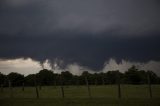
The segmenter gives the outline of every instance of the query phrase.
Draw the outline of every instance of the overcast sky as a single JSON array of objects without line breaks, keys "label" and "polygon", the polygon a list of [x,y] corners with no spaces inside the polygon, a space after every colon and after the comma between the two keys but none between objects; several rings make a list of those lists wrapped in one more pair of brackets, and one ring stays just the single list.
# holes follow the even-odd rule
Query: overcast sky
[{"label": "overcast sky", "polygon": [[[14,71],[21,72],[20,70],[27,69],[21,73],[32,73],[37,72],[41,69],[39,65],[48,61],[51,67],[53,67],[57,64],[61,68],[66,68],[73,72],[74,68],[78,70],[85,67],[86,70],[102,71],[107,70],[114,70],[117,66],[122,72],[123,71],[133,64],[145,64],[145,69],[154,70],[159,74],[158,68],[160,64],[160,12],[160,0],[1,0],[0,3],[0,72],[7,73]],[[21,65],[21,63],[26,62],[26,66]],[[23,66],[19,69],[15,68],[16,64],[18,67]]]}]

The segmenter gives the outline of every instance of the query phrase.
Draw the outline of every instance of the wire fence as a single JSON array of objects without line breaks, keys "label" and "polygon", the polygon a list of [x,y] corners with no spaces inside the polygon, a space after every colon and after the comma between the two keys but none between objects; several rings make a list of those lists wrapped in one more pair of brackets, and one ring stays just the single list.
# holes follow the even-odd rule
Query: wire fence
[{"label": "wire fence", "polygon": [[18,87],[14,86],[14,82],[8,81],[8,86],[5,86],[1,85],[1,89],[0,98],[73,98],[80,97],[84,98],[101,97],[112,97],[121,99],[122,98],[131,98],[129,97],[138,98],[142,97],[145,98],[151,98],[155,97],[156,98],[160,98],[160,85],[152,85],[149,80],[148,85],[126,85],[122,84],[119,82],[116,83],[118,84],[110,85],[103,84],[101,85],[90,85],[89,81],[88,80],[86,76],[85,80],[86,84],[84,85],[70,85],[64,84],[62,81],[61,85],[56,85],[55,81],[54,83],[53,81],[52,84],[48,86],[43,86],[39,83],[37,83],[34,79],[34,86],[26,86],[24,82],[19,86]]}]

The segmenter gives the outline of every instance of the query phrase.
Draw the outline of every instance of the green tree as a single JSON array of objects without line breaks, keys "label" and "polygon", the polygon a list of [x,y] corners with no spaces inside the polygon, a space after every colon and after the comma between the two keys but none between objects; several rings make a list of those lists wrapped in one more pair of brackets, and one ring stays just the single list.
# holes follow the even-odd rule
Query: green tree
[{"label": "green tree", "polygon": [[36,75],[35,74],[31,74],[25,77],[25,86],[34,86],[35,85],[35,81]]},{"label": "green tree", "polygon": [[132,66],[132,67],[128,69],[129,70],[125,72],[125,81],[126,83],[135,84],[140,84],[141,80],[142,81],[141,77],[139,73],[139,70],[134,66]]},{"label": "green tree", "polygon": [[12,86],[21,86],[24,81],[24,75],[17,73],[13,72],[7,75],[8,81],[10,81],[12,84]]},{"label": "green tree", "polygon": [[5,85],[6,80],[6,76],[0,72],[0,85]]},{"label": "green tree", "polygon": [[67,85],[71,85],[73,82],[73,75],[68,71],[64,71],[66,72],[61,72],[61,78],[63,79],[61,79],[63,83],[63,84]]},{"label": "green tree", "polygon": [[53,71],[45,69],[42,70],[41,69],[37,75],[36,74],[37,78],[37,83],[41,84],[42,85],[53,85],[54,84],[55,76],[53,72]]}]

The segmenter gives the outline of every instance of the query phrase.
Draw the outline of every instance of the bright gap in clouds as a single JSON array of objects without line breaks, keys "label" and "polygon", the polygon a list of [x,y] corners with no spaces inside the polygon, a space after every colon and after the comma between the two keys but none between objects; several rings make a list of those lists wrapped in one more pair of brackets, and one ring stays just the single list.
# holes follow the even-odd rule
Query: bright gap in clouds
[{"label": "bright gap in clouds", "polygon": [[[154,72],[158,75],[160,76],[160,70],[159,72],[160,66],[160,62],[152,61],[146,62],[148,63],[143,63],[131,62],[123,60],[119,63],[117,63],[114,59],[110,59],[110,60],[106,62],[103,69],[101,70],[97,70],[95,71],[79,65],[75,63],[73,64],[68,65],[65,69],[61,69],[60,67],[56,66],[56,62],[55,64],[56,68],[55,66],[53,70],[51,67],[51,65],[47,59],[43,64],[44,68],[49,69],[54,71],[54,73],[61,73],[63,71],[70,71],[72,74],[77,75],[81,75],[83,71],[87,71],[91,73],[100,72],[105,72],[115,70],[119,70],[120,72],[124,72],[128,70],[128,68],[129,68],[133,65],[138,66],[136,67],[142,70],[150,70]],[[9,74],[11,72],[17,72],[25,75],[38,73],[42,68],[39,62],[33,60],[29,58],[27,59],[23,59],[19,58],[21,59],[7,60],[0,60],[0,72],[4,74]]]},{"label": "bright gap in clouds", "polygon": [[19,58],[21,59],[6,60],[0,60],[0,72],[4,73],[5,74],[9,74],[11,72],[17,72],[25,75],[37,73],[41,68],[38,62],[34,61],[31,59],[30,58],[26,59],[23,59]]}]

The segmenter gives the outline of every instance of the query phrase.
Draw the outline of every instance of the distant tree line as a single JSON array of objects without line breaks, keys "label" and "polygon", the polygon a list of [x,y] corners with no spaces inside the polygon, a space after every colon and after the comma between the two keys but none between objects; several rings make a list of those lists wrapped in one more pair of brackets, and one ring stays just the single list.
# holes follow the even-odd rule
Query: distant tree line
[{"label": "distant tree line", "polygon": [[23,74],[15,73],[13,72],[7,75],[0,73],[0,85],[7,86],[9,82],[12,83],[12,86],[22,86],[23,83],[26,86],[34,86],[35,84],[43,86],[47,86],[65,85],[85,85],[86,83],[86,77],[87,79],[89,84],[92,85],[103,85],[120,83],[123,84],[147,84],[148,82],[148,81],[152,84],[160,84],[160,77],[158,77],[155,73],[151,71],[139,70],[134,66],[133,66],[130,68],[124,73],[119,72],[118,70],[114,71],[109,71],[105,73],[96,73],[92,74],[85,71],[80,76],[74,75],[73,75],[68,71],[62,72],[61,74],[57,74],[50,70],[44,69],[39,71],[39,73],[35,74],[31,74],[27,76],[21,75]]}]

